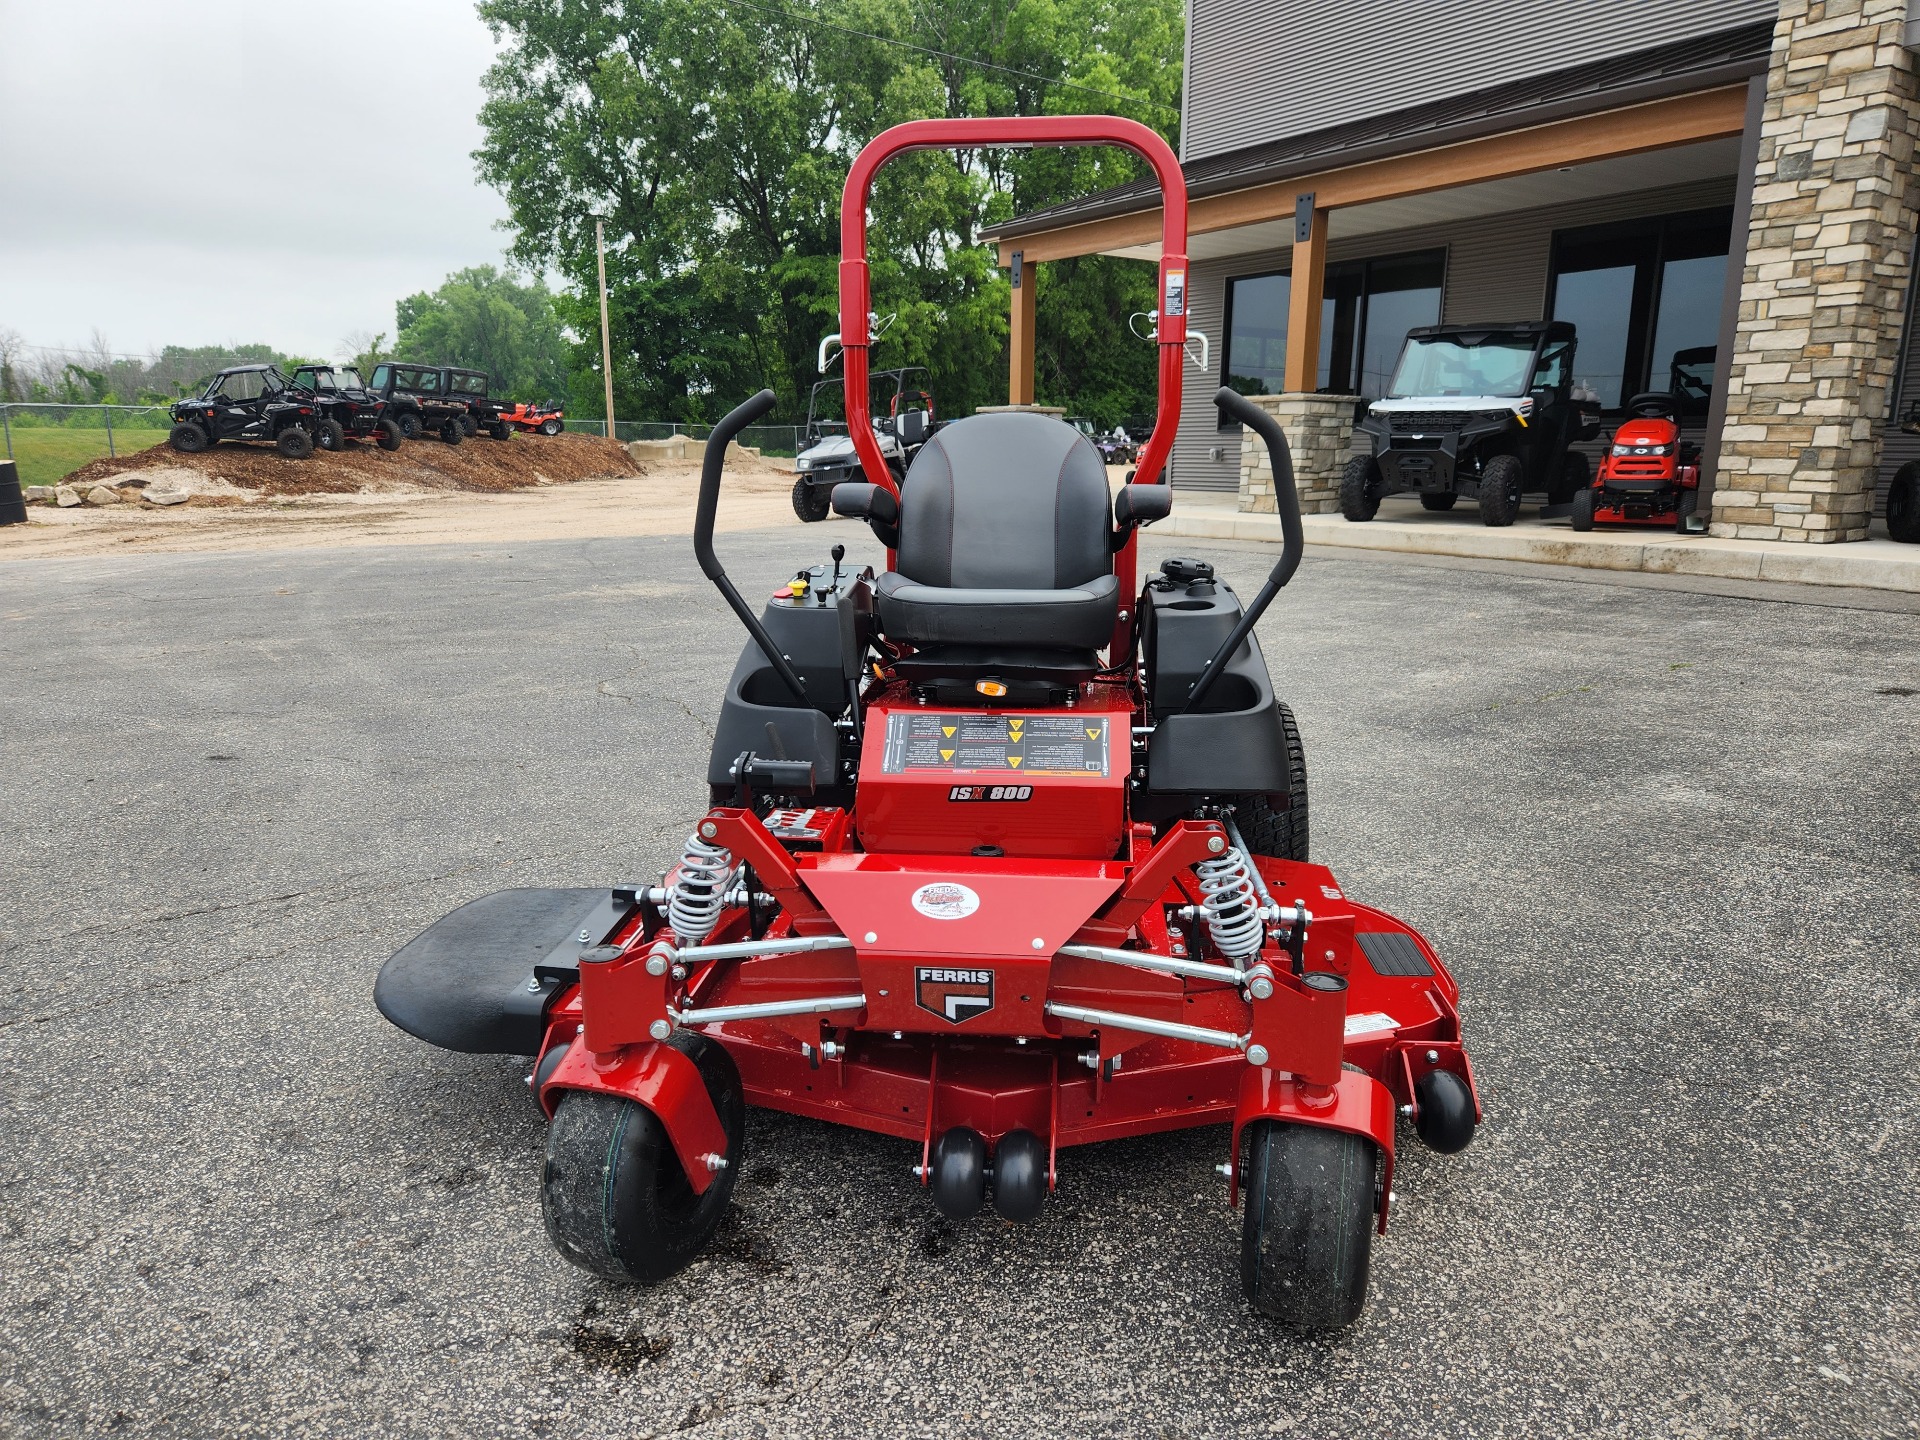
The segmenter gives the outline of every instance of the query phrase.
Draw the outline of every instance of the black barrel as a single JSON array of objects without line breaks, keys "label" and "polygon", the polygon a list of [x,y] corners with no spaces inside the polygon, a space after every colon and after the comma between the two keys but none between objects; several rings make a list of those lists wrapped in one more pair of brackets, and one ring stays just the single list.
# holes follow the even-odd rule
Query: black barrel
[{"label": "black barrel", "polygon": [[27,516],[23,493],[19,482],[17,466],[14,461],[0,461],[0,525],[26,523]]}]

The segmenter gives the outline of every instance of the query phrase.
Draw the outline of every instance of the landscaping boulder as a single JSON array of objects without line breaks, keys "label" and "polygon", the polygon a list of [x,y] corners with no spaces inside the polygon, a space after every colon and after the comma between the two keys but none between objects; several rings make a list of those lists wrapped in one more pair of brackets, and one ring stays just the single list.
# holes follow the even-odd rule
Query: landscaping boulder
[{"label": "landscaping boulder", "polygon": [[62,485],[56,488],[56,504],[62,508],[71,508],[81,505],[83,501],[79,493],[71,486]]},{"label": "landscaping boulder", "polygon": [[48,485],[32,485],[25,487],[25,501],[29,504],[53,504],[56,500],[57,487]]},{"label": "landscaping boulder", "polygon": [[122,503],[119,492],[101,483],[88,490],[85,497],[85,503],[96,506],[112,505]]},{"label": "landscaping boulder", "polygon": [[150,504],[161,506],[170,506],[185,503],[190,497],[189,491],[183,490],[158,489],[150,486],[143,493],[143,498]]}]

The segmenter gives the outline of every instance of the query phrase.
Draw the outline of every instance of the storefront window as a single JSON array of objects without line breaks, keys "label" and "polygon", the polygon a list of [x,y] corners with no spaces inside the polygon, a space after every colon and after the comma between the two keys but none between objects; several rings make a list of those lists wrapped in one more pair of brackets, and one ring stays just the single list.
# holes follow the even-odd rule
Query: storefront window
[{"label": "storefront window", "polygon": [[[1329,265],[1325,278],[1317,388],[1324,393],[1356,394],[1374,398],[1384,395],[1409,329],[1439,322],[1446,252],[1432,251]],[[1223,352],[1222,383],[1246,395],[1283,392],[1291,276],[1277,273],[1228,279],[1226,302],[1226,339]]]},{"label": "storefront window", "polygon": [[1605,408],[1618,411],[1636,392],[1676,390],[1686,412],[1705,414],[1711,387],[1700,384],[1703,354],[1717,344],[1732,211],[1720,209],[1561,232],[1554,239],[1551,318],[1573,322],[1578,332],[1576,378],[1597,391]]}]

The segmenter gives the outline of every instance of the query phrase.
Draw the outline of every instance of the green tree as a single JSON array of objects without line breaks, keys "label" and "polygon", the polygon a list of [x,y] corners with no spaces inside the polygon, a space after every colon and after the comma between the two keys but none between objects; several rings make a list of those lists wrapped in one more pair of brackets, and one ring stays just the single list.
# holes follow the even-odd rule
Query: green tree
[{"label": "green tree", "polygon": [[566,390],[568,350],[551,294],[539,279],[526,284],[490,265],[455,271],[434,293],[420,292],[396,303],[397,336],[392,354],[398,359],[458,366],[488,371],[496,394],[545,399]]},{"label": "green tree", "polygon": [[[504,46],[486,81],[480,173],[506,195],[515,225],[514,260],[533,269],[552,266],[573,282],[557,306],[575,336],[573,399],[582,414],[600,413],[593,217],[605,217],[617,405],[630,416],[708,420],[762,384],[773,383],[790,414],[803,407],[821,335],[836,329],[839,195],[853,153],[879,129],[913,117],[1115,111],[1170,130],[1177,117],[1182,15],[1180,0],[815,0],[747,5],[701,0],[486,0],[478,8]],[[947,414],[1004,398],[1007,281],[978,232],[994,219],[1135,177],[1140,167],[1121,151],[926,152],[889,165],[877,185],[870,238],[875,307],[899,318],[874,351],[874,365],[927,364]],[[1153,386],[1153,349],[1126,333],[1125,313],[1152,305],[1153,267],[1142,262],[1092,258],[1060,267],[1043,281],[1038,376],[1043,396],[1112,420],[1143,403]]]}]

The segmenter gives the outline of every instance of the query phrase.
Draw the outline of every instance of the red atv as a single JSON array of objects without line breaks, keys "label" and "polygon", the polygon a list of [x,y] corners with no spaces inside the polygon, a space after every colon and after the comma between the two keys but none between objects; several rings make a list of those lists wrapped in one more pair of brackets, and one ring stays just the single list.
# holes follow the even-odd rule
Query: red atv
[{"label": "red atv", "polygon": [[1591,531],[1596,524],[1662,525],[1684,532],[1697,507],[1701,447],[1680,438],[1680,404],[1675,394],[1651,392],[1634,396],[1627,407],[1630,418],[1617,429],[1592,485],[1574,494],[1571,521],[1574,531]]},{"label": "red atv", "polygon": [[521,402],[500,412],[499,420],[524,432],[536,432],[550,436],[560,434],[563,428],[564,411],[557,406]]},{"label": "red atv", "polygon": [[[1268,446],[1285,540],[1279,562],[1248,605],[1201,560],[1171,560],[1138,585],[1135,529],[1171,511],[1162,477],[1179,415],[1186,321],[1186,195],[1177,159],[1155,132],[1124,118],[1088,116],[914,121],[885,132],[854,162],[843,196],[841,302],[846,412],[866,482],[837,485],[833,508],[866,521],[887,551],[883,574],[831,562],[802,569],[756,615],[713,554],[727,444],[776,403],[764,390],[717,424],[706,449],[693,543],[698,563],[750,635],[722,701],[707,777],[711,801],[661,882],[593,890],[511,890],[476,899],[426,930],[383,966],[374,997],[389,1021],[450,1050],[534,1055],[529,1084],[550,1122],[541,1185],[547,1234],[566,1259],[615,1283],[651,1285],[679,1271],[712,1241],[742,1169],[749,1104],[875,1132],[901,1141],[901,1163],[947,1217],[1038,1218],[1071,1146],[1202,1126],[1224,1138],[1224,1199],[1244,1206],[1240,1280],[1254,1307],[1298,1332],[1337,1329],[1362,1311],[1373,1235],[1387,1226],[1399,1117],[1436,1151],[1466,1147],[1480,1118],[1453,979],[1429,942],[1308,860],[1306,764],[1291,710],[1277,697],[1253,628],[1301,562],[1303,535],[1285,438],[1272,416],[1225,388],[1214,402]],[[1039,413],[982,414],[943,425],[896,484],[869,416],[867,207],[875,171],[912,149],[1103,143],[1129,147],[1153,165],[1163,190],[1157,421],[1133,479],[1110,500],[1105,464],[1084,435]],[[1181,1248],[1206,1286],[1218,1263]]]}]

